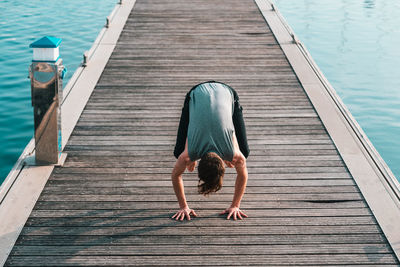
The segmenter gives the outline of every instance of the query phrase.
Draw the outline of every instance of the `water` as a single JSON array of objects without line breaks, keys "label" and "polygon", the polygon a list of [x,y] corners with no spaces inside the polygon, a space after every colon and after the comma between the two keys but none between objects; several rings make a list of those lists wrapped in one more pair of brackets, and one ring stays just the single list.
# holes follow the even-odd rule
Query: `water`
[{"label": "water", "polygon": [[342,0],[335,1],[329,0],[274,0],[276,6],[299,38],[306,46],[313,58],[365,132],[371,141],[398,179],[400,178],[400,69],[400,0],[366,0],[362,1]]},{"label": "water", "polygon": [[48,35],[62,38],[60,53],[68,72],[64,80],[64,86],[81,62],[84,51],[88,51],[115,5],[117,0],[88,0],[83,2],[79,0],[59,1],[37,0],[0,0],[0,115],[0,184],[1,184],[33,135],[33,113],[31,105],[30,82],[28,78],[28,70],[32,57],[32,49],[29,48],[29,44],[42,37]]}]

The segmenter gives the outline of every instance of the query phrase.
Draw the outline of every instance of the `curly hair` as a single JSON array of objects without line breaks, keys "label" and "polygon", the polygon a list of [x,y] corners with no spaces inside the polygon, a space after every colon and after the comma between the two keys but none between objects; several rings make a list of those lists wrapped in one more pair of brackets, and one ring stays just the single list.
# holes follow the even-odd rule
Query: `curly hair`
[{"label": "curly hair", "polygon": [[199,163],[198,168],[198,175],[199,179],[198,190],[199,194],[208,195],[209,193],[216,192],[222,188],[222,184],[223,178],[225,171],[225,167],[223,161],[217,154],[213,152],[209,152],[202,157]]}]

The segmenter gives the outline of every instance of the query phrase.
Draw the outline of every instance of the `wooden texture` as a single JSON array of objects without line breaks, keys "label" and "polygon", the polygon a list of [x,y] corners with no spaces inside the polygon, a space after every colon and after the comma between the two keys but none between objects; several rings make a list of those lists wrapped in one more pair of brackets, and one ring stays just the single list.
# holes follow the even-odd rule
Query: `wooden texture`
[{"label": "wooden texture", "polygon": [[[182,266],[255,265],[259,266],[346,265],[397,266],[399,263],[371,212],[283,53],[256,6],[252,0],[137,0],[116,47],[66,147],[68,157],[64,167],[55,169],[40,197],[7,261],[5,266],[134,266],[141,265]],[[234,188],[235,172],[228,169],[221,192],[206,198],[197,194],[197,178],[195,173],[185,174],[184,178],[189,205],[197,211],[200,217],[191,221],[179,222],[169,219],[178,208],[170,180],[170,174],[175,160],[172,154],[181,110],[185,94],[193,85],[208,80],[216,80],[227,83],[238,91],[243,107],[251,153],[248,159],[249,181],[242,205],[250,217],[242,221],[228,221],[217,214],[230,205]]]}]

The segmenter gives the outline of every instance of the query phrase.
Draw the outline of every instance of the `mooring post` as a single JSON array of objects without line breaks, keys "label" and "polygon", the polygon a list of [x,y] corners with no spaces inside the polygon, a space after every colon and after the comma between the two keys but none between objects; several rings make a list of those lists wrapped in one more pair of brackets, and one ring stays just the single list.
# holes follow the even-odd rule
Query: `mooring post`
[{"label": "mooring post", "polygon": [[46,36],[30,44],[30,48],[33,48],[33,59],[29,69],[31,84],[32,105],[34,110],[34,126],[35,148],[35,161],[37,165],[59,164],[62,148],[61,131],[61,116],[62,90],[62,80],[66,72],[66,68],[62,64],[62,60],[59,55],[59,46],[61,42],[60,38]]}]

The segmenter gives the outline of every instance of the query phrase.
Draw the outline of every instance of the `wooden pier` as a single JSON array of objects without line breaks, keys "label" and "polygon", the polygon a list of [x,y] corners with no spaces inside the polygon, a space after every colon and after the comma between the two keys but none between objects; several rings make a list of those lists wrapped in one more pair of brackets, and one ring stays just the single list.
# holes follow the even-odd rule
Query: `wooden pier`
[{"label": "wooden pier", "polygon": [[[127,21],[116,46],[64,150],[69,155],[63,167],[55,167],[6,261],[5,266],[134,266],[138,265],[185,266],[255,265],[259,266],[346,265],[399,266],[399,261],[358,186],[283,51],[254,0],[137,0]],[[235,176],[233,169],[227,172],[221,192],[206,198],[197,194],[197,173],[185,173],[184,179],[188,203],[200,216],[191,221],[177,222],[170,219],[178,207],[169,177],[176,158],[172,155],[181,110],[185,94],[193,85],[208,80],[220,81],[230,85],[237,90],[243,107],[251,154],[248,159],[249,177],[248,185],[241,207],[250,217],[242,221],[229,221],[217,214],[229,206],[233,195]]]}]

